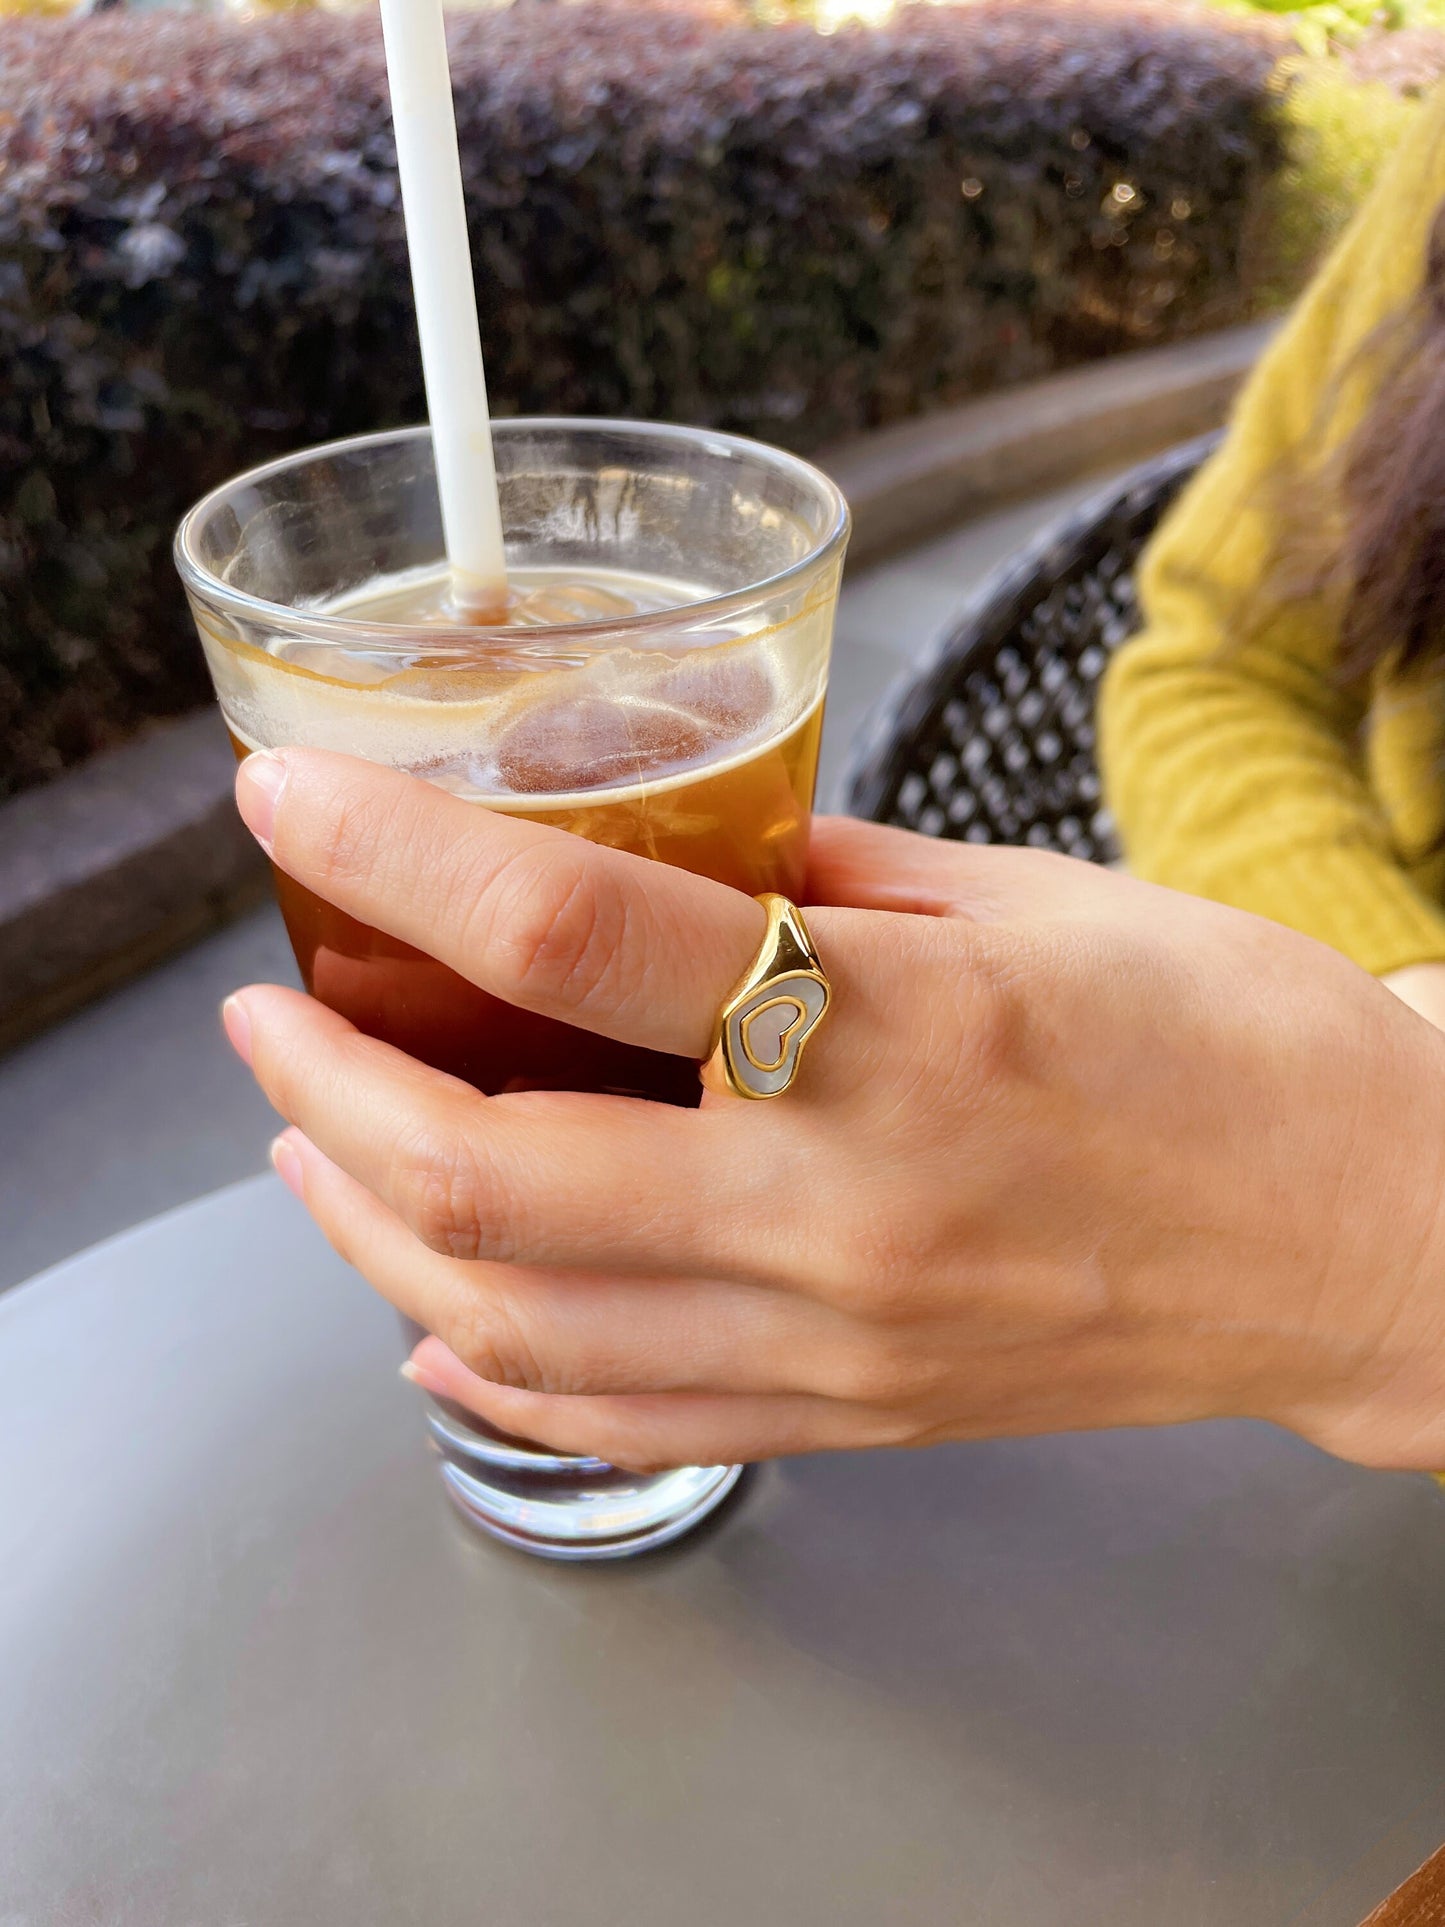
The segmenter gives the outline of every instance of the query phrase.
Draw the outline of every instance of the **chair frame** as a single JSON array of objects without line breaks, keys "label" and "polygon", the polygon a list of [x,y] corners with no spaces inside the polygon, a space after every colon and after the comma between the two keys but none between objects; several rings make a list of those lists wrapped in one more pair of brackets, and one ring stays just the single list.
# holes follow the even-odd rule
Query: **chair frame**
[{"label": "chair frame", "polygon": [[1106,862],[1118,854],[1094,759],[1094,705],[1097,685],[1113,651],[1138,629],[1135,564],[1164,514],[1222,437],[1214,433],[1172,448],[1129,472],[1050,527],[989,576],[928,654],[887,692],[854,741],[842,791],[852,814],[959,840],[1022,843]]}]

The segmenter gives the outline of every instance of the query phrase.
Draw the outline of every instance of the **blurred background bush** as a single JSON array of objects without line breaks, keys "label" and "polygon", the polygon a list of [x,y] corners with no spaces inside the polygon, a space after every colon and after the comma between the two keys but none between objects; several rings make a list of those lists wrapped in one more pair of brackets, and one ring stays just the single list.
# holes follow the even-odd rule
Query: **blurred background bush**
[{"label": "blurred background bush", "polygon": [[[879,7],[879,0],[760,0],[759,8],[520,4],[456,19],[452,36],[463,155],[490,378],[498,412],[638,413],[732,427],[805,449],[1071,363],[1245,319],[1287,298],[1353,205],[1443,60],[1433,0],[1400,1],[1392,30],[1346,0],[1295,9],[1075,3],[924,6],[838,32],[823,5]],[[0,19],[0,796],[37,781],[155,717],[204,701],[207,685],[168,560],[171,529],[188,500],[235,469],[300,443],[420,417],[422,405],[379,39],[370,16],[300,9],[241,19],[180,12]]]}]

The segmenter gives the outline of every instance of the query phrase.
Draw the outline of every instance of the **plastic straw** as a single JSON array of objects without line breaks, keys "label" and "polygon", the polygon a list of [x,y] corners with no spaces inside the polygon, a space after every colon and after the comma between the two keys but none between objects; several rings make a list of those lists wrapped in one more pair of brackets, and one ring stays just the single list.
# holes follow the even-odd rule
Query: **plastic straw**
[{"label": "plastic straw", "polygon": [[477,311],[465,215],[455,116],[441,0],[380,0],[403,206],[453,601],[462,615],[474,621],[500,620],[506,609],[505,559]]}]

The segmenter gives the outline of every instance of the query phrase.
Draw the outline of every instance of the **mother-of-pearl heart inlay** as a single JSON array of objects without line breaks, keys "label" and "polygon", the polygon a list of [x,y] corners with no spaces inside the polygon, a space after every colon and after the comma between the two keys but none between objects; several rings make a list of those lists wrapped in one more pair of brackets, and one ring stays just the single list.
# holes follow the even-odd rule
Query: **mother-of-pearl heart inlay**
[{"label": "mother-of-pearl heart inlay", "polygon": [[729,1054],[733,1076],[748,1094],[763,1097],[778,1095],[792,1079],[800,1051],[826,1009],[830,992],[818,976],[797,972],[778,976],[759,986],[732,1010],[727,1020]]},{"label": "mother-of-pearl heart inlay", "polygon": [[741,1024],[741,1039],[748,1062],[756,1069],[765,1073],[778,1071],[785,1065],[791,1040],[798,1028],[807,1022],[807,1009],[795,995],[778,995],[752,1009]]}]

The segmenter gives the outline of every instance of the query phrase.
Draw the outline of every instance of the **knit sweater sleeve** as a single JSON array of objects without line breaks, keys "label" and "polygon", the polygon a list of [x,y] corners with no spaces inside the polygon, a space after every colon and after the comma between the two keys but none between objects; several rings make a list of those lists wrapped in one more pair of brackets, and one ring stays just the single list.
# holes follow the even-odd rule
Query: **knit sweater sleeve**
[{"label": "knit sweater sleeve", "polygon": [[1294,603],[1257,638],[1243,620],[1275,547],[1268,500],[1288,498],[1291,468],[1300,470],[1329,384],[1341,384],[1331,432],[1345,434],[1368,404],[1369,373],[1363,349],[1375,327],[1419,290],[1429,223],[1445,189],[1445,99],[1430,103],[1379,185],[1247,384],[1222,449],[1195,480],[1154,541],[1140,573],[1144,631],[1121,651],[1106,680],[1100,716],[1102,766],[1130,866],[1139,875],[1285,922],[1341,950],[1377,974],[1445,956],[1445,911],[1419,888],[1393,851],[1388,821],[1366,778],[1360,751],[1363,705],[1335,676],[1338,624],[1323,600]]}]

